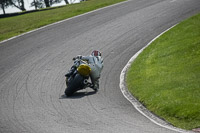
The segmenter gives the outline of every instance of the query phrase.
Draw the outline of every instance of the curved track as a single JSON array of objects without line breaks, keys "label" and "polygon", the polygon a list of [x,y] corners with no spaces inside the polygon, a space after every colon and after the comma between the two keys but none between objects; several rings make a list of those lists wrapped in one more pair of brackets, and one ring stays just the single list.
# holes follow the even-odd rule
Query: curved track
[{"label": "curved track", "polygon": [[[0,43],[0,133],[62,133],[105,132],[114,133],[119,132],[150,133],[168,133],[175,132],[156,125],[136,111],[133,107],[123,96],[119,88],[119,81],[120,73],[124,66],[132,56],[149,42],[153,38],[168,28],[177,23],[200,11],[200,0],[132,0],[127,2],[83,15],[33,32],[2,43]],[[100,85],[100,91],[96,94],[90,89],[83,90],[76,94],[70,98],[63,97],[65,86],[64,75],[72,64],[71,58],[79,54],[86,55],[90,53],[93,49],[98,49],[103,52],[104,60],[104,71],[103,69]]]}]

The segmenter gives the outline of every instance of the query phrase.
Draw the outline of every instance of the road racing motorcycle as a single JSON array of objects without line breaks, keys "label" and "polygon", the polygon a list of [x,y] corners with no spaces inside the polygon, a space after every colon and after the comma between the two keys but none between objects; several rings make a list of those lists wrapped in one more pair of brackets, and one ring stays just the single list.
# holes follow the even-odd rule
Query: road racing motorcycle
[{"label": "road racing motorcycle", "polygon": [[73,58],[74,62],[74,66],[78,69],[74,69],[76,70],[69,76],[71,77],[66,77],[66,86],[67,88],[65,90],[65,94],[66,96],[70,96],[74,94],[77,91],[84,89],[88,87],[92,88],[93,87],[92,83],[89,82],[89,77],[91,70],[91,69],[88,63],[87,62],[82,60],[78,58]]}]

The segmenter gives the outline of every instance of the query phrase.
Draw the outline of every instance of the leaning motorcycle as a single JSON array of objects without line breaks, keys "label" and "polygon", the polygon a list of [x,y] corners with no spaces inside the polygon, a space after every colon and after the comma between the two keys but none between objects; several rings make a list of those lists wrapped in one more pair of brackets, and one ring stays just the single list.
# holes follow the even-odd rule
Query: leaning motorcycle
[{"label": "leaning motorcycle", "polygon": [[92,89],[92,85],[89,81],[88,83],[89,77],[89,75],[91,71],[91,69],[88,63],[87,62],[82,60],[78,58],[74,58],[73,61],[74,59],[74,67],[75,65],[77,69],[71,74],[69,78],[67,76],[66,79],[66,84],[67,88],[65,90],[65,94],[66,96],[70,96],[74,94],[77,91],[84,89],[88,87],[91,87]]}]

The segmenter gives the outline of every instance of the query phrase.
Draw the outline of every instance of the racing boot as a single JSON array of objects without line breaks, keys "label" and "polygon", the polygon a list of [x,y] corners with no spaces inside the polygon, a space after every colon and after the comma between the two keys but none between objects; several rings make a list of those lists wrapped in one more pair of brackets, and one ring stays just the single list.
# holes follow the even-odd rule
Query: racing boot
[{"label": "racing boot", "polygon": [[94,82],[92,89],[96,92],[99,90],[99,80],[98,80]]}]

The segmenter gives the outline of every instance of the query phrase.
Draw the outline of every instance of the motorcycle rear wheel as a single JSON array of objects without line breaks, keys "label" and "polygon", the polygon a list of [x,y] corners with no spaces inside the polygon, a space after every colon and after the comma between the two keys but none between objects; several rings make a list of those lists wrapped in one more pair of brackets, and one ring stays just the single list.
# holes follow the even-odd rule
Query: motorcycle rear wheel
[{"label": "motorcycle rear wheel", "polygon": [[67,96],[71,96],[72,95],[77,91],[81,89],[82,88],[80,88],[82,83],[84,79],[81,75],[77,74],[76,74],[74,78],[75,79],[71,79],[73,80],[67,83],[68,85],[65,91],[65,95]]}]

